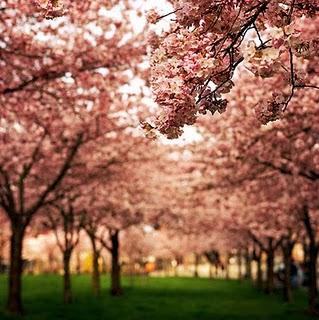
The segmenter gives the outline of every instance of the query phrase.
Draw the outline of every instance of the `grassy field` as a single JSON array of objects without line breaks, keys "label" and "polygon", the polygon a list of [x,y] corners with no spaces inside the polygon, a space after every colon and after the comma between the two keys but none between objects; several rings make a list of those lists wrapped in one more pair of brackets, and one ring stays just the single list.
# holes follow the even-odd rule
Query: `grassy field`
[{"label": "grassy field", "polygon": [[[27,276],[24,280],[24,300],[27,313],[25,320],[133,320],[185,320],[192,319],[200,320],[204,319],[219,320],[296,320],[311,319],[305,314],[306,303],[305,294],[301,292],[295,292],[295,303],[290,305],[283,303],[280,296],[267,296],[253,288],[249,283],[240,283],[236,281],[230,281],[203,279],[169,278],[136,278],[133,283],[128,279],[124,279],[125,294],[121,297],[109,297],[107,289],[109,284],[108,278],[103,277],[103,290],[100,298],[93,298],[90,291],[90,276],[74,276],[73,283],[75,300],[70,306],[64,306],[61,301],[61,279],[57,276]],[[0,276],[0,320],[16,319],[5,314],[3,308],[5,301],[6,279]]]}]

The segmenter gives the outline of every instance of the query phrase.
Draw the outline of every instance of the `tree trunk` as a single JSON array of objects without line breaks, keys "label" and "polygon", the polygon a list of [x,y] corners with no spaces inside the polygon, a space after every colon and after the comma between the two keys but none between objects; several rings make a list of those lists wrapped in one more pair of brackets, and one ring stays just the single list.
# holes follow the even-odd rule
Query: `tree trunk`
[{"label": "tree trunk", "polygon": [[250,251],[249,253],[249,248],[247,247],[245,251],[245,263],[246,271],[245,269],[246,273],[246,278],[250,280],[252,277],[251,260]]},{"label": "tree trunk", "polygon": [[262,289],[263,287],[263,281],[262,262],[262,255],[263,251],[261,246],[254,239],[254,244],[252,256],[254,261],[256,261],[257,265],[256,276],[255,283],[257,288]]},{"label": "tree trunk", "polygon": [[271,239],[269,239],[269,244],[267,252],[267,270],[266,289],[266,293],[269,294],[273,292],[274,290],[274,251],[272,243],[274,241]]},{"label": "tree trunk", "polygon": [[215,265],[215,277],[218,278],[219,276],[219,266],[217,262]]},{"label": "tree trunk", "polygon": [[262,256],[260,252],[260,255],[256,258],[257,264],[257,271],[256,284],[259,289],[262,289],[263,287],[263,282],[262,265]]},{"label": "tree trunk", "polygon": [[230,254],[226,253],[225,260],[225,277],[227,281],[230,277],[229,270],[229,255]]},{"label": "tree trunk", "polygon": [[314,231],[313,226],[309,213],[309,210],[307,206],[303,206],[303,221],[307,234],[309,241],[309,245],[308,249],[309,255],[309,265],[308,263],[309,271],[309,278],[308,299],[309,311],[314,314],[318,314],[317,297],[318,299],[317,276],[317,266],[318,250],[319,248],[316,239],[315,229]]},{"label": "tree trunk", "polygon": [[293,242],[287,241],[282,246],[283,255],[284,259],[284,288],[283,286],[284,300],[287,302],[291,302],[292,298],[291,274],[292,256]]},{"label": "tree trunk", "polygon": [[195,278],[199,277],[198,268],[200,257],[196,252],[195,257],[195,261],[194,276]]},{"label": "tree trunk", "polygon": [[111,274],[111,295],[116,296],[118,296],[122,294],[121,282],[120,275],[119,251],[119,231],[117,230],[113,233],[110,235],[112,247],[111,248],[112,265]]},{"label": "tree trunk", "polygon": [[239,249],[237,253],[238,269],[238,280],[240,280],[241,281],[243,277],[242,266],[242,253],[240,249]]},{"label": "tree trunk", "polygon": [[213,266],[210,262],[209,264],[209,278],[212,279],[213,277]]},{"label": "tree trunk", "polygon": [[23,313],[22,299],[21,295],[22,281],[23,261],[22,254],[23,244],[23,240],[25,233],[25,228],[21,226],[20,221],[18,221],[16,226],[12,226],[12,232],[10,240],[10,260],[9,277],[8,296],[7,309],[10,313],[18,315]]},{"label": "tree trunk", "polygon": [[176,261],[176,265],[174,267],[174,275],[175,277],[179,277],[179,273],[178,269],[179,265],[179,260],[178,259],[174,260]]},{"label": "tree trunk", "polygon": [[228,263],[225,267],[225,279],[228,280],[230,279],[230,274],[229,265]]},{"label": "tree trunk", "polygon": [[80,275],[81,273],[81,262],[80,253],[81,252],[77,251],[76,256],[76,271],[77,275]]},{"label": "tree trunk", "polygon": [[64,270],[63,281],[63,295],[64,303],[68,304],[72,302],[72,298],[71,281],[70,266],[71,252],[68,250],[63,252],[63,266]]},{"label": "tree trunk", "polygon": [[306,267],[310,266],[309,265],[309,259],[310,255],[309,250],[309,245],[307,241],[305,240],[307,239],[303,239],[302,242],[303,253],[304,255],[303,262]]},{"label": "tree trunk", "polygon": [[100,285],[100,278],[99,261],[98,261],[100,256],[99,252],[96,247],[96,241],[94,236],[90,236],[90,238],[92,246],[93,263],[92,264],[92,286],[93,294],[96,296],[100,295],[101,286]]},{"label": "tree trunk", "polygon": [[309,308],[312,314],[313,313],[318,313],[318,308],[317,301],[318,297],[317,278],[317,265],[318,251],[318,247],[310,242],[309,255],[309,287],[308,296]]}]

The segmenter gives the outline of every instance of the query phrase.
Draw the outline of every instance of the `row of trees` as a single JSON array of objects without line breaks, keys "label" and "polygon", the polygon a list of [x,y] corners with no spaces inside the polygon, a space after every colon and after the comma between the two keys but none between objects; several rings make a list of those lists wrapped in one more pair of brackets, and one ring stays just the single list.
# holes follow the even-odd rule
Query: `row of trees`
[{"label": "row of trees", "polygon": [[[114,193],[102,204],[102,198],[109,191],[106,187],[102,193],[103,184],[111,186],[109,179],[114,175],[126,185],[132,183],[132,170],[125,169],[108,170],[112,166],[129,163],[130,159],[136,164],[143,158],[147,161],[144,151],[149,143],[138,138],[134,132],[139,120],[138,115],[148,113],[142,101],[144,69],[140,65],[144,60],[145,49],[144,36],[134,31],[130,14],[135,12],[128,2],[116,17],[108,12],[112,9],[117,10],[120,5],[116,2],[104,7],[93,1],[84,4],[74,5],[72,13],[53,22],[46,20],[39,22],[43,15],[32,6],[21,1],[7,1],[1,4],[0,26],[1,30],[0,121],[1,156],[0,163],[0,202],[1,212],[9,222],[10,234],[10,263],[8,303],[7,309],[13,313],[22,313],[21,285],[23,241],[27,233],[44,232],[49,228],[56,232],[58,244],[63,253],[65,276],[65,299],[69,300],[69,262],[73,249],[78,241],[78,231],[84,224],[88,225],[86,212],[93,216],[96,212],[104,211],[123,216],[127,213],[138,216],[138,208],[131,209],[130,189],[126,188],[127,198],[119,208],[112,200],[120,189],[120,185],[113,189]],[[116,244],[118,225],[106,225]],[[131,81],[140,80],[133,95],[127,87]],[[94,200],[93,195],[99,197],[99,202]]]},{"label": "row of trees", "polygon": [[[316,1],[171,1],[175,7],[176,20],[169,31],[162,36],[151,35],[151,81],[156,100],[165,112],[152,124],[143,123],[149,137],[155,137],[154,126],[170,138],[179,137],[183,124],[193,124],[199,115],[209,111],[223,113],[229,100],[230,107],[226,112],[211,119],[203,116],[198,120],[201,139],[198,143],[169,147],[141,138],[137,130],[139,120],[148,118],[153,106],[145,106],[148,102],[145,29],[139,33],[133,23],[140,14],[133,1],[115,1],[106,5],[94,0],[83,3],[52,1],[38,1],[38,10],[22,1],[8,1],[1,3],[0,68],[0,206],[4,235],[10,237],[10,265],[7,309],[13,313],[22,313],[21,282],[23,267],[23,244],[26,236],[53,232],[63,257],[65,302],[71,302],[70,258],[79,240],[80,231],[85,230],[91,242],[93,254],[93,286],[95,295],[100,292],[98,262],[103,247],[112,255],[112,294],[120,295],[119,234],[134,225],[148,224],[158,231],[163,246],[146,248],[159,254],[174,254],[177,262],[187,252],[199,254],[220,251],[243,250],[258,263],[258,281],[261,282],[261,252],[267,253],[267,292],[274,289],[274,255],[281,247],[286,267],[285,294],[288,300],[291,295],[288,278],[293,245],[298,241],[304,244],[309,272],[309,308],[315,313],[317,299],[318,213],[317,193],[319,172],[318,121],[318,57],[315,53],[317,48],[318,21]],[[147,18],[155,23],[161,15],[151,10]],[[53,21],[42,19],[63,15]],[[265,126],[259,125],[280,119]]]},{"label": "row of trees", "polygon": [[[221,208],[222,231],[226,230],[253,241],[259,252],[267,252],[267,291],[273,291],[273,268],[274,252],[282,246],[286,267],[286,299],[290,298],[290,289],[287,281],[293,244],[298,240],[304,244],[309,273],[309,306],[313,312],[317,302],[317,274],[318,234],[317,223],[318,205],[317,198],[319,165],[318,150],[318,57],[316,53],[318,46],[318,4],[313,1],[187,1],[172,1],[174,8],[171,27],[157,38],[152,38],[151,68],[152,72],[151,81],[156,100],[161,107],[160,114],[152,125],[171,138],[180,137],[184,124],[193,124],[198,118],[204,142],[194,149],[194,168],[202,173],[198,188],[204,192],[208,190],[220,194]],[[154,11],[149,13],[149,21],[155,23],[167,16]],[[198,116],[208,112],[226,113],[211,119]]]},{"label": "row of trees", "polygon": [[[266,100],[271,97],[273,88],[284,91],[286,86],[278,79],[251,79],[246,71],[242,71],[239,81],[244,85],[232,91],[230,98],[234,102],[232,108],[215,120],[201,119],[203,134],[207,143],[201,143],[200,148],[194,151],[197,169],[204,173],[198,188],[204,192],[222,192],[224,210],[230,211],[227,226],[232,226],[230,230],[250,240],[259,253],[256,261],[260,261],[260,252],[265,252],[268,258],[267,291],[273,291],[273,274],[274,252],[281,248],[285,263],[286,277],[286,299],[290,299],[289,275],[292,248],[296,242],[301,242],[304,248],[309,274],[309,305],[312,312],[316,308],[317,298],[318,214],[318,202],[317,198],[318,182],[318,113],[318,95],[316,91],[297,92],[290,102],[289,108],[282,119],[266,126],[259,126],[256,122],[254,108],[261,96]],[[312,65],[318,65],[317,57],[307,62],[303,61],[303,67],[312,69]],[[318,83],[318,72],[316,68],[307,75],[313,81]]]}]

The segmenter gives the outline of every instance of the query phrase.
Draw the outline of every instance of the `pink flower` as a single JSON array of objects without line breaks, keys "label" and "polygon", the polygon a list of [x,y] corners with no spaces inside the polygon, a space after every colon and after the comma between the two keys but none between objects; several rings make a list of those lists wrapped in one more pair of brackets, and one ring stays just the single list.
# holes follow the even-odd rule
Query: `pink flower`
[{"label": "pink flower", "polygon": [[147,17],[147,21],[150,23],[155,24],[160,18],[160,14],[159,16],[158,12],[153,9],[152,8],[149,12],[148,10]]}]

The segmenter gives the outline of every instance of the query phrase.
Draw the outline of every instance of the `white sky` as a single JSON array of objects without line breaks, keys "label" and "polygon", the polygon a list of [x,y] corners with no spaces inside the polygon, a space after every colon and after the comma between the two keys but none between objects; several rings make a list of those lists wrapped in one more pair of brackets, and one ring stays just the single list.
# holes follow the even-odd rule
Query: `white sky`
[{"label": "white sky", "polygon": [[[136,9],[142,11],[142,16],[139,16],[132,11],[131,17],[134,24],[135,31],[138,33],[142,31],[146,21],[145,17],[147,12],[151,9],[156,9],[161,16],[173,11],[173,7],[165,0],[150,1],[148,0],[135,0],[134,4],[136,4]],[[159,141],[164,144],[173,145],[180,145],[200,141],[202,138],[195,126],[184,126],[184,134],[178,139],[171,140],[167,139],[163,136],[159,136]],[[102,6],[99,12],[99,15],[107,17],[117,18],[121,19],[121,5],[113,7],[110,11]],[[171,20],[173,16],[169,16],[162,19],[154,26],[154,30],[158,32],[168,28]],[[140,81],[137,78],[136,83],[133,82],[123,87],[124,91],[130,93],[139,92],[141,87]],[[101,28],[93,24],[88,25],[88,30],[94,34],[99,35],[103,32]],[[60,24],[64,17],[48,20],[44,22],[55,27]],[[40,31],[37,36],[38,40],[47,41],[44,34],[43,35]],[[94,45],[94,37],[91,36],[92,39],[87,39],[92,41],[92,45]],[[68,78],[72,80],[72,76]],[[73,30],[66,30],[69,32]],[[110,38],[112,35],[111,31]]]}]

